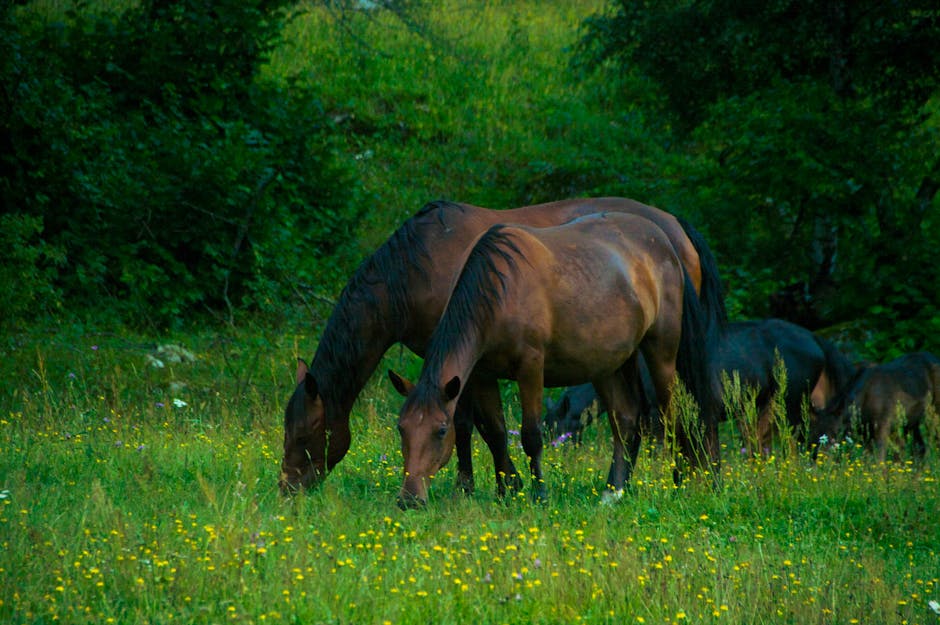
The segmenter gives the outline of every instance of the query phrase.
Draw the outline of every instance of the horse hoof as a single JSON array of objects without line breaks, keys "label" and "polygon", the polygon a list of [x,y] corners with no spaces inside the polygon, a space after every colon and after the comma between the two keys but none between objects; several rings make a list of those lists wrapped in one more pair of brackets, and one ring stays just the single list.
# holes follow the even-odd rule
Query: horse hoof
[{"label": "horse hoof", "polygon": [[469,496],[473,494],[475,489],[475,483],[473,478],[467,478],[458,476],[456,485],[459,491],[460,491],[465,495]]},{"label": "horse hoof", "polygon": [[608,488],[601,494],[601,505],[612,505],[622,499],[624,495],[624,489],[614,489]]},{"label": "horse hoof", "polygon": [[402,495],[399,495],[397,499],[397,505],[401,510],[418,509],[424,508],[427,504],[426,500],[421,499],[414,495],[410,494],[406,494]]}]

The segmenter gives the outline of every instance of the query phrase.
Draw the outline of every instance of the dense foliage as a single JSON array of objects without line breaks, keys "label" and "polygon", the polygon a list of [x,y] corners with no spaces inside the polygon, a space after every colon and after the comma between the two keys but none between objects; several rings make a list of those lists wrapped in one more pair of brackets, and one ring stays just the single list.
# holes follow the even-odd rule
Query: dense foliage
[{"label": "dense foliage", "polygon": [[63,21],[39,19],[32,13],[5,7],[0,18],[0,201],[3,224],[3,272],[19,279],[17,289],[5,296],[11,316],[62,302],[69,308],[111,309],[139,322],[166,325],[185,315],[208,310],[227,315],[240,308],[268,308],[293,285],[316,277],[311,257],[329,255],[350,238],[357,215],[350,207],[352,179],[333,157],[328,122],[312,91],[287,80],[259,81],[259,71],[281,34],[290,3],[283,0],[204,2],[152,0],[116,14],[95,14],[87,7],[69,13]]},{"label": "dense foliage", "polygon": [[500,208],[587,194],[630,196],[686,217],[706,235],[721,264],[730,310],[735,317],[781,316],[815,329],[844,330],[865,357],[881,359],[912,349],[939,349],[940,297],[932,269],[932,253],[940,244],[938,205],[938,17],[930,3],[690,2],[655,3],[593,0],[559,3],[312,2],[295,5],[284,0],[241,3],[145,2],[119,13],[105,13],[104,0],[47,16],[35,1],[0,14],[0,275],[13,285],[2,295],[6,321],[45,308],[61,313],[106,307],[138,322],[165,325],[207,309],[230,317],[236,310],[280,309],[302,300],[330,302],[360,259],[425,202],[442,197]]},{"label": "dense foliage", "polygon": [[658,96],[649,98],[649,107],[672,122],[672,136],[686,157],[684,177],[672,191],[701,216],[724,263],[731,269],[728,284],[750,314],[775,313],[813,328],[862,320],[879,331],[878,351],[906,351],[932,343],[940,324],[940,297],[932,260],[940,241],[940,226],[936,198],[940,182],[936,96],[940,78],[940,13],[932,2],[739,2],[729,0],[658,3],[624,0],[588,20],[578,60],[612,68],[621,76],[643,77]]}]

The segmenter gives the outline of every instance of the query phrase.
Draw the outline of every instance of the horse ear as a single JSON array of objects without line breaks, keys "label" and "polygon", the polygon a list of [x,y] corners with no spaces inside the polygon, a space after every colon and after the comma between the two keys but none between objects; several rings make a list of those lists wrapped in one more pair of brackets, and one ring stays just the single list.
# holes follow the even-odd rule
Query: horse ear
[{"label": "horse ear", "polygon": [[314,398],[318,396],[318,385],[313,375],[308,372],[306,372],[304,378],[305,391],[309,397]]},{"label": "horse ear", "polygon": [[308,372],[308,366],[303,359],[298,358],[297,361],[296,384],[300,384],[305,378]]},{"label": "horse ear", "polygon": [[461,387],[461,382],[459,376],[454,376],[445,386],[443,390],[446,401],[452,401],[459,395]]},{"label": "horse ear", "polygon": [[407,398],[415,386],[414,384],[390,369],[387,372],[389,378],[392,384],[398,393],[404,397]]}]

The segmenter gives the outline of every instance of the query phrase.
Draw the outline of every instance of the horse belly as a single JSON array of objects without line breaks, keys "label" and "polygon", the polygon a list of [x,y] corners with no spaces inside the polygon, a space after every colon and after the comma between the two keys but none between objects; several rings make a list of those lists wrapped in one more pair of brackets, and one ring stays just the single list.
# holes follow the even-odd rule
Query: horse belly
[{"label": "horse belly", "polygon": [[612,373],[620,368],[637,351],[637,342],[631,338],[630,340],[591,344],[587,342],[577,342],[551,346],[545,353],[544,366],[545,385],[549,387],[573,385],[591,381]]},{"label": "horse belly", "polygon": [[648,328],[645,314],[638,301],[609,298],[604,302],[593,305],[584,305],[583,301],[562,312],[557,311],[553,318],[553,330],[551,340],[544,345],[544,367],[547,386],[570,385],[594,380],[617,370],[636,352]]}]

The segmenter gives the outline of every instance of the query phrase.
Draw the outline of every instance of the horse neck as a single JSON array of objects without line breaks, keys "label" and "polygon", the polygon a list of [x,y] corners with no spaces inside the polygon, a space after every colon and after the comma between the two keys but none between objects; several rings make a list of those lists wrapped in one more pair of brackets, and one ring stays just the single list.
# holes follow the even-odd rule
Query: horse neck
[{"label": "horse neck", "polygon": [[482,356],[484,348],[484,337],[476,327],[466,329],[458,335],[451,335],[447,345],[436,344],[432,342],[422,376],[426,383],[441,388],[456,376],[461,380],[461,390],[465,387],[475,366]]},{"label": "horse neck", "polygon": [[383,311],[378,311],[374,317],[368,319],[362,315],[343,317],[335,311],[322,335],[309,371],[317,381],[320,394],[325,404],[330,419],[348,420],[349,414],[356,399],[378,366],[384,354],[397,340],[385,325],[378,321]]}]

